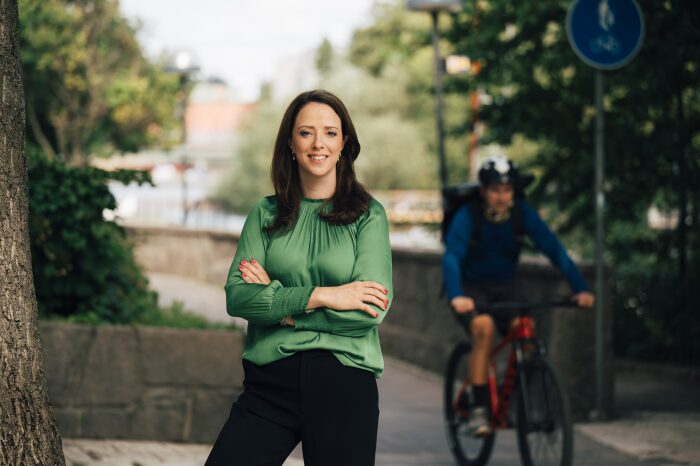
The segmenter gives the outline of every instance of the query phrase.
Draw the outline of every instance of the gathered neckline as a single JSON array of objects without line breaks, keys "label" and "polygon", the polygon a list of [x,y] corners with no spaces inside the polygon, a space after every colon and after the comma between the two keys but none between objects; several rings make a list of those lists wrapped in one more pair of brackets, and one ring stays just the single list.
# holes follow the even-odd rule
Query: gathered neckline
[{"label": "gathered neckline", "polygon": [[304,202],[313,203],[322,203],[330,199],[328,198],[318,198],[320,199],[302,197],[302,201]]}]

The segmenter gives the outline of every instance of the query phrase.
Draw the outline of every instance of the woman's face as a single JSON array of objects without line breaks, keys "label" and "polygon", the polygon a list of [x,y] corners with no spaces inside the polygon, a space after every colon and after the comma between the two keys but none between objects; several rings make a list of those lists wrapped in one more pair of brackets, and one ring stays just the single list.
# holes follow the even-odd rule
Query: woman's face
[{"label": "woman's face", "polygon": [[336,165],[345,142],[343,138],[340,118],[331,107],[325,104],[316,102],[310,102],[303,107],[297,115],[289,143],[292,151],[295,155],[299,168],[301,179],[324,178],[335,180]]}]

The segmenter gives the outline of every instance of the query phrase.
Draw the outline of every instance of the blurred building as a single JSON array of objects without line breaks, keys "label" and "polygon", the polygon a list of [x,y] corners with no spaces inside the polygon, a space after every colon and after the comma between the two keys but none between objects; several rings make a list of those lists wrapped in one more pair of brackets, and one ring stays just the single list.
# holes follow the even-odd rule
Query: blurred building
[{"label": "blurred building", "polygon": [[191,93],[185,114],[188,158],[195,160],[220,161],[230,159],[233,155],[246,121],[257,104],[248,102],[240,102],[235,93],[224,81],[214,78],[205,81],[197,83]]}]

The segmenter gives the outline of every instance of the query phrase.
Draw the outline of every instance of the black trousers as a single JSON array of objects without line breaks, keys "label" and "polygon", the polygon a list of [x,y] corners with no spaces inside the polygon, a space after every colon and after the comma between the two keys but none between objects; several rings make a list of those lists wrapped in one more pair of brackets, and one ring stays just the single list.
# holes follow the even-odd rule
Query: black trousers
[{"label": "black trousers", "polygon": [[[454,312],[455,317],[464,328],[467,333],[471,334],[470,328],[472,319],[477,315],[483,313],[478,310],[479,303],[488,304],[492,304],[500,302],[527,302],[529,301],[521,283],[516,280],[507,280],[509,281],[487,282],[476,283],[470,282],[463,282],[463,288],[465,295],[472,298],[477,303],[477,308],[476,313],[472,312],[465,314],[458,314]],[[493,318],[495,326],[501,336],[505,336],[509,330],[511,321],[519,316],[516,311],[506,310],[500,310],[487,313]]]},{"label": "black trousers", "polygon": [[374,466],[379,412],[377,384],[373,373],[360,369],[343,366],[330,351],[312,350],[300,352],[281,360],[262,366],[243,360],[245,376],[244,390],[232,407],[230,415],[218,437],[205,466],[280,466],[301,440],[305,466]]}]

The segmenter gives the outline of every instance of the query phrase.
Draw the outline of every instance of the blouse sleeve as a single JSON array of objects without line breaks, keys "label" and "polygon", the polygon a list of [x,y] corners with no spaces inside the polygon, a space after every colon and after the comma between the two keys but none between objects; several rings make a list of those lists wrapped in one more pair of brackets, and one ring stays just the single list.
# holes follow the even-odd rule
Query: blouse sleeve
[{"label": "blouse sleeve", "polygon": [[245,283],[238,268],[240,261],[244,259],[249,260],[255,258],[264,269],[266,265],[266,248],[268,236],[264,229],[264,218],[265,210],[261,205],[268,201],[264,199],[254,206],[246,219],[232,264],[229,270],[225,287],[227,311],[229,315],[243,318],[254,324],[263,325],[271,325],[278,324],[285,316],[296,316],[304,313],[313,290],[314,286],[290,287],[284,287],[279,280],[273,280],[267,285],[252,283]]},{"label": "blouse sleeve", "polygon": [[295,330],[313,330],[351,337],[361,337],[367,334],[382,322],[393,299],[392,268],[392,259],[389,238],[389,226],[385,211],[377,201],[373,200],[369,210],[359,222],[357,231],[356,248],[356,258],[350,282],[359,281],[376,281],[388,290],[389,304],[386,311],[373,304],[369,304],[379,316],[373,317],[363,311],[358,310],[350,311],[338,311],[328,308],[318,308],[313,311],[295,318]]}]

